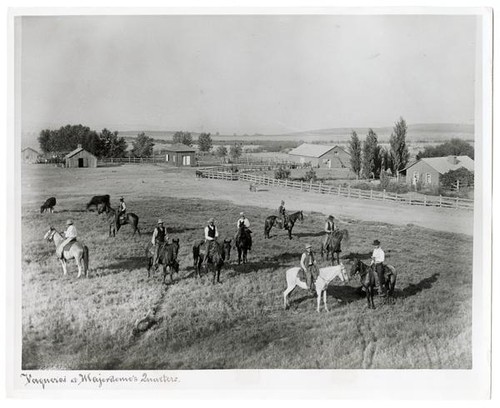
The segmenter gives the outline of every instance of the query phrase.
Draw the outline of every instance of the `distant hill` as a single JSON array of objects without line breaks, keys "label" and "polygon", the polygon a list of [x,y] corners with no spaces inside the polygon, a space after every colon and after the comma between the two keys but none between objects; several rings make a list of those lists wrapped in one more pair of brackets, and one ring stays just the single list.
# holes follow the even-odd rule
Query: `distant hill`
[{"label": "distant hill", "polygon": [[[321,142],[333,144],[348,141],[353,129],[363,141],[370,128],[364,127],[354,127],[352,128],[335,128],[314,130],[281,134],[270,134],[266,135],[262,134],[219,134],[211,133],[212,139],[218,141],[226,141],[241,140],[242,142],[249,141],[288,141]],[[474,125],[462,124],[414,124],[408,126],[408,131],[407,140],[410,142],[440,142],[448,140],[452,138],[458,138],[469,141],[474,141]],[[120,131],[118,126],[119,135],[123,137],[129,142],[142,132],[155,139],[157,143],[167,143],[171,141],[175,131],[167,130],[163,131],[159,130],[128,130]],[[32,132],[24,132],[22,136],[22,147],[28,146],[39,150],[37,138],[39,133]],[[388,142],[392,131],[392,127],[386,127],[372,128],[378,136],[380,142]],[[191,132],[194,140],[197,140],[199,133]],[[115,131],[115,128],[109,128]]]}]

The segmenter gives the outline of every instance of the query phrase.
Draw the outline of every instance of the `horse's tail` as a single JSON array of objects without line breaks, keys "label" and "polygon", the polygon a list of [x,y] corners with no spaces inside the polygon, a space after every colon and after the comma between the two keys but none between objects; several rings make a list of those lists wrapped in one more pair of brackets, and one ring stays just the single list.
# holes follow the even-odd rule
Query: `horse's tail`
[{"label": "horse's tail", "polygon": [[343,239],[342,237],[343,242],[346,247],[349,245],[349,238],[350,240],[349,234],[347,229],[345,229],[342,231],[343,235]]},{"label": "horse's tail", "polygon": [[89,261],[89,250],[87,246],[85,245],[84,244],[83,251],[83,261],[84,265],[83,266],[83,270],[84,274],[88,277]]},{"label": "horse's tail", "polygon": [[197,266],[197,263],[199,259],[200,253],[200,246],[196,243],[195,243],[192,248],[193,258],[193,265],[196,269]]}]

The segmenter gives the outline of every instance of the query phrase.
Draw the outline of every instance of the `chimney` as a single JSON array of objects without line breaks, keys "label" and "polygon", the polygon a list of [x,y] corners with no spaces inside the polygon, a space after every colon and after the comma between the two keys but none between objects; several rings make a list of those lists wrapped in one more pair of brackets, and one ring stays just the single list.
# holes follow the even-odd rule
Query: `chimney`
[{"label": "chimney", "polygon": [[82,145],[81,144],[77,144],[77,148],[82,148]]},{"label": "chimney", "polygon": [[448,156],[447,159],[448,162],[454,165],[458,164],[458,160],[456,156]]}]

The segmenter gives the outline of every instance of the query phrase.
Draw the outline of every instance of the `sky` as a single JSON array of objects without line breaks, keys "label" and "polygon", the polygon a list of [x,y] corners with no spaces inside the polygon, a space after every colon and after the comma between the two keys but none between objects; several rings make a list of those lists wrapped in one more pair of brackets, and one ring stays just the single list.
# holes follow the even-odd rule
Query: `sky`
[{"label": "sky", "polygon": [[402,115],[408,123],[474,123],[474,87],[476,52],[476,16],[397,15],[391,16],[280,15],[194,16],[52,16],[17,17],[18,34],[16,38],[21,88],[21,120],[23,132],[38,132],[42,129],[80,123],[96,130],[106,127],[115,130],[180,130],[229,134],[277,134],[340,127],[373,127],[392,126]]}]

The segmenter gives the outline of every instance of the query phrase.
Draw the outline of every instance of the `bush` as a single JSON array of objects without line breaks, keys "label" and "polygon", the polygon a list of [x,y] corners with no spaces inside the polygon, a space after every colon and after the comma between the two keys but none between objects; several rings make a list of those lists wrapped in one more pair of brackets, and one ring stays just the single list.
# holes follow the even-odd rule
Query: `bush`
[{"label": "bush", "polygon": [[279,168],[275,170],[274,174],[274,178],[277,179],[288,179],[291,173],[291,171],[290,170],[283,167],[279,167]]},{"label": "bush", "polygon": [[390,184],[390,179],[386,172],[385,171],[381,171],[380,176],[380,187],[383,191],[383,189],[387,190]]},{"label": "bush", "polygon": [[311,181],[315,182],[317,180],[317,176],[315,171],[313,168],[309,168],[311,169],[307,171],[304,176],[304,181]]}]

